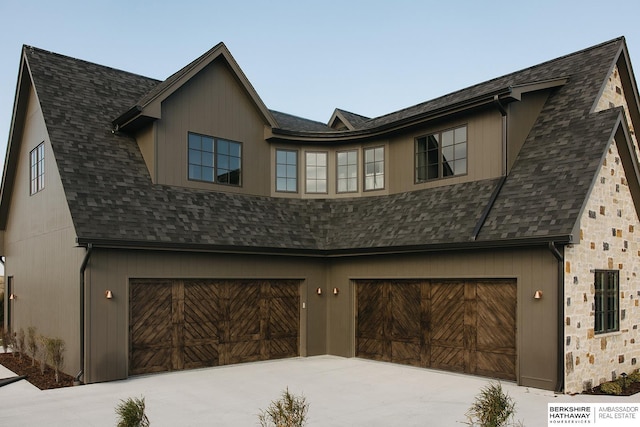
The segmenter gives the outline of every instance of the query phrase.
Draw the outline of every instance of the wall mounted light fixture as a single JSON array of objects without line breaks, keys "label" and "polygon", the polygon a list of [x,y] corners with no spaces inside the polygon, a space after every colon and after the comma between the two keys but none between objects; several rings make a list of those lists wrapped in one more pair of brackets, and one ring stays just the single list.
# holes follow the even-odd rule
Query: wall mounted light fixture
[{"label": "wall mounted light fixture", "polygon": [[112,291],[108,290],[106,290],[105,293],[105,298],[108,299],[113,299],[113,296]]},{"label": "wall mounted light fixture", "polygon": [[13,300],[17,299],[17,296],[16,295],[12,293],[13,294],[10,294],[9,300]]},{"label": "wall mounted light fixture", "polygon": [[339,293],[339,288],[335,287],[333,289],[333,294],[337,296]]},{"label": "wall mounted light fixture", "polygon": [[538,300],[542,298],[543,294],[544,293],[540,290],[536,290],[536,292],[534,294],[534,299]]},{"label": "wall mounted light fixture", "polygon": [[316,290],[316,294],[318,295],[322,295],[322,288],[318,287]]}]

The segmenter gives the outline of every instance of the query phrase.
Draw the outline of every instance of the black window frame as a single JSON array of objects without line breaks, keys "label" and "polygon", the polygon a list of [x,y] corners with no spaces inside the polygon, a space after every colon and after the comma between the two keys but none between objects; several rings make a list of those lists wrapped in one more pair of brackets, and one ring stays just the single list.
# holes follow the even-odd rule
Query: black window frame
[{"label": "black window frame", "polygon": [[30,151],[30,195],[33,195],[43,190],[45,185],[45,162],[44,141],[43,141]]},{"label": "black window frame", "polygon": [[[188,132],[187,139],[187,179],[190,181],[210,183],[239,187],[242,187],[242,153],[243,151],[241,142],[195,132]],[[200,138],[200,148],[195,148],[192,144],[192,136]],[[211,150],[204,148],[202,144],[204,139],[211,140]],[[211,155],[211,164],[205,163],[203,157]],[[196,168],[200,168],[200,175],[192,174],[192,171]],[[210,178],[203,173],[205,170],[210,173]],[[199,162],[196,156],[200,157]],[[237,168],[234,167],[237,161]]]},{"label": "black window frame", "polygon": [[619,270],[596,270],[594,273],[594,286],[595,290],[594,299],[594,334],[602,334],[616,332],[620,331],[620,299]]},{"label": "black window frame", "polygon": [[[463,124],[424,135],[415,138],[414,161],[414,165],[415,183],[418,184],[465,175],[468,174],[468,124]],[[444,146],[443,135],[452,132],[452,143],[448,145]],[[464,129],[464,140],[456,142],[456,131]],[[457,148],[460,148],[464,145],[464,156],[458,156]],[[459,172],[456,170],[457,162],[464,165],[464,170]],[[445,158],[445,151],[451,151],[453,157],[449,159]],[[450,165],[454,165],[453,170]]]}]

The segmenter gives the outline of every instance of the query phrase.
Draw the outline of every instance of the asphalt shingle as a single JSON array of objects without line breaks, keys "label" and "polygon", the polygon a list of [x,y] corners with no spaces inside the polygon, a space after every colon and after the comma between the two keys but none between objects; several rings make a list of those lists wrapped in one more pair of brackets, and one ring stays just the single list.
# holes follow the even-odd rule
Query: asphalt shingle
[{"label": "asphalt shingle", "polygon": [[[186,245],[200,249],[227,248],[297,252],[342,252],[458,244],[463,245],[469,242],[499,180],[485,180],[385,196],[329,200],[307,200],[264,197],[208,191],[152,184],[147,168],[135,140],[125,134],[112,132],[111,121],[142,99],[158,91],[159,81],[26,46],[25,53],[40,102],[78,238],[84,241],[103,240],[164,246]],[[568,76],[568,83],[553,91],[533,127],[478,236],[478,242],[504,242],[567,235],[572,232],[619,112],[615,109],[595,114],[590,110],[624,41],[618,39],[459,91],[437,99],[384,116],[367,120],[359,115],[357,132],[374,128],[510,86]],[[298,131],[333,132],[327,125],[278,112],[271,112],[281,127]]]}]

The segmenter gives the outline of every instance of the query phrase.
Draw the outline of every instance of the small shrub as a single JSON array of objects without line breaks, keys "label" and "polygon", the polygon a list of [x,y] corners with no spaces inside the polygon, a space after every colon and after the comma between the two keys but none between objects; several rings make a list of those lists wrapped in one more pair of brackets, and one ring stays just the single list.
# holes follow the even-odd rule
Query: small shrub
[{"label": "small shrub", "polygon": [[121,403],[116,408],[116,413],[118,416],[118,420],[117,427],[147,427],[151,424],[145,413],[145,402],[144,397],[139,398],[129,398],[125,400],[121,400]]},{"label": "small shrub", "polygon": [[19,354],[21,359],[23,358],[23,355],[25,351],[25,336],[24,329],[20,328],[16,336],[15,341],[16,348]]},{"label": "small shrub", "polygon": [[627,384],[629,384],[635,382],[640,382],[640,370],[636,370],[636,371],[628,375],[627,380]]},{"label": "small shrub", "polygon": [[12,336],[10,332],[6,329],[2,327],[1,332],[2,345],[4,353],[7,353],[8,348],[11,346]]},{"label": "small shrub", "polygon": [[617,381],[612,381],[610,382],[602,383],[600,386],[600,391],[607,394],[614,395],[619,395],[622,393],[623,389],[622,384]]},{"label": "small shrub", "polygon": [[27,329],[27,347],[28,353],[33,361],[31,366],[35,366],[35,362],[38,351],[38,342],[36,333],[37,329],[30,325]]},{"label": "small shrub", "polygon": [[466,415],[468,420],[467,424],[471,426],[492,427],[498,427],[511,425],[515,425],[513,419],[515,412],[515,403],[511,397],[503,391],[500,383],[493,382],[481,389],[480,393],[476,397],[475,401],[469,409]]},{"label": "small shrub", "polygon": [[265,410],[261,410],[259,417],[261,427],[301,427],[306,425],[306,419],[309,406],[304,396],[296,396],[291,394],[287,388],[282,394],[282,397],[276,401],[272,401],[269,407]]},{"label": "small shrub", "polygon": [[57,338],[46,338],[46,342],[47,356],[52,365],[54,369],[56,382],[59,382],[59,372],[64,365],[64,358],[65,344],[63,339]]},{"label": "small shrub", "polygon": [[41,335],[38,340],[39,341],[38,356],[41,374],[44,374],[46,368],[46,364],[48,356],[47,345],[47,338]]}]

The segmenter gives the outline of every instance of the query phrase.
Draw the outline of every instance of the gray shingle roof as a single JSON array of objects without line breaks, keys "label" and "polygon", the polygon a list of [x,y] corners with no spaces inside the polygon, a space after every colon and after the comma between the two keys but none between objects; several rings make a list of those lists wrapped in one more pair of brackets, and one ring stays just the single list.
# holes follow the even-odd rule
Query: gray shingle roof
[{"label": "gray shingle roof", "polygon": [[[25,52],[39,98],[77,235],[80,241],[112,241],[169,247],[180,245],[203,249],[232,248],[239,250],[276,250],[294,252],[355,252],[363,250],[469,244],[475,228],[499,180],[479,181],[386,196],[328,200],[306,200],[263,197],[153,185],[135,140],[123,134],[111,133],[111,121],[159,85],[158,81],[26,46]],[[362,122],[362,126],[377,126],[487,93],[506,86],[564,76],[570,77],[569,82],[551,95],[525,143],[478,237],[478,242],[506,244],[513,240],[568,235],[572,232],[619,111],[591,114],[590,109],[624,41],[616,40],[493,80],[392,114]],[[272,112],[279,124],[292,129],[322,131],[329,129],[326,125],[282,113]]]}]

